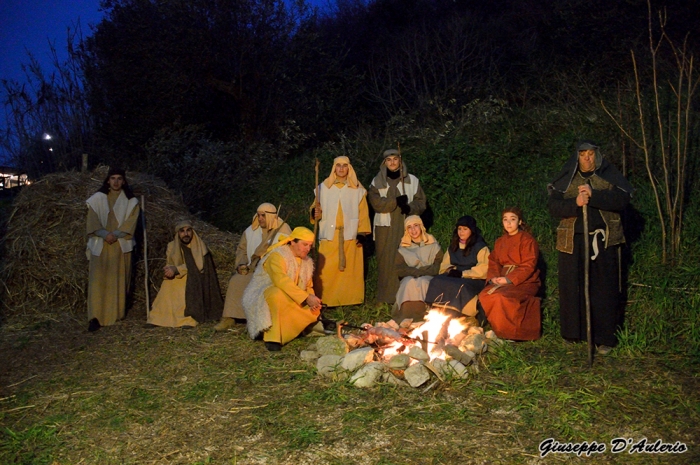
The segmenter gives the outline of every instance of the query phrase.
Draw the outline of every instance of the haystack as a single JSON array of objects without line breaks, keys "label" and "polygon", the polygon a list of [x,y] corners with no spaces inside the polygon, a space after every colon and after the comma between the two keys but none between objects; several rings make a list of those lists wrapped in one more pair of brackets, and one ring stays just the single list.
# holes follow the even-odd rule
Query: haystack
[{"label": "haystack", "polygon": [[[21,326],[70,314],[77,318],[86,318],[88,263],[85,252],[86,246],[85,224],[87,212],[86,199],[100,187],[108,171],[108,167],[99,167],[91,173],[66,172],[49,175],[23,190],[15,199],[1,248],[3,254],[0,275],[1,312],[5,324]],[[190,219],[211,250],[223,293],[234,269],[235,250],[239,236],[221,230],[190,215],[180,197],[166,187],[162,180],[142,173],[127,172],[128,182],[137,197],[145,199],[145,216],[148,245],[149,293],[152,302],[163,279],[162,271],[167,243],[174,238],[174,221],[185,218]],[[144,274],[144,235],[140,220],[135,237],[138,243],[132,259],[135,263],[131,314],[145,317],[146,297]]]}]

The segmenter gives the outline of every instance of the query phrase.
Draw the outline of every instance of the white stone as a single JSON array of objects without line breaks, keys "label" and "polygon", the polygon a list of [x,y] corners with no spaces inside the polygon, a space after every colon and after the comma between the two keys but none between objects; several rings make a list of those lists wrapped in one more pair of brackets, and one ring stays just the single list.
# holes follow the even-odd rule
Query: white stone
[{"label": "white stone", "polygon": [[317,351],[313,350],[302,350],[300,354],[300,358],[304,361],[309,362],[313,362],[318,359],[320,355]]},{"label": "white stone", "polygon": [[469,372],[466,366],[463,364],[455,360],[448,361],[449,367],[453,370],[453,374],[455,374],[459,377],[462,378],[466,378],[469,376]]},{"label": "white stone", "polygon": [[447,361],[441,358],[435,358],[430,362],[436,371],[442,375],[446,375],[451,373],[451,370],[448,365]]},{"label": "white stone", "polygon": [[343,356],[347,351],[347,347],[346,342],[342,340],[335,336],[329,336],[325,337],[320,337],[316,342],[317,351],[322,355],[336,355]]},{"label": "white stone", "polygon": [[408,367],[410,363],[410,357],[406,354],[399,354],[392,356],[388,363],[388,366],[393,369],[404,369]]},{"label": "white stone", "polygon": [[405,378],[409,385],[415,388],[420,386],[426,382],[430,379],[430,373],[428,369],[421,364],[416,363],[405,370],[404,374]]},{"label": "white stone", "polygon": [[374,359],[374,349],[370,347],[364,347],[352,351],[346,354],[343,360],[342,365],[343,369],[349,371],[353,371],[357,369],[363,365],[370,362]]},{"label": "white stone", "polygon": [[428,361],[430,360],[430,356],[418,346],[414,345],[409,349],[408,354],[411,358],[421,361]]},{"label": "white stone", "polygon": [[317,370],[319,374],[323,376],[330,377],[339,370],[342,365],[343,357],[338,355],[324,355],[317,359],[316,366]]},{"label": "white stone", "polygon": [[463,351],[469,350],[475,353],[480,354],[485,344],[485,339],[484,335],[479,333],[475,333],[467,336],[460,344],[459,348]]},{"label": "white stone", "polygon": [[384,364],[380,362],[372,362],[361,366],[349,380],[350,383],[357,387],[364,388],[368,388],[374,386],[381,377],[384,371]]}]

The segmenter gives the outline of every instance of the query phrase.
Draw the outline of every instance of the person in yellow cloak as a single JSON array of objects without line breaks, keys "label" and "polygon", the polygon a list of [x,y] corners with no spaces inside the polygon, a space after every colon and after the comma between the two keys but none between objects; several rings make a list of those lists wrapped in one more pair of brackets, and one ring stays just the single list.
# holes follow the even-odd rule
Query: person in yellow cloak
[{"label": "person in yellow cloak", "polygon": [[319,318],[322,304],[321,299],[315,295],[313,287],[313,275],[314,267],[313,260],[308,255],[314,243],[314,234],[307,227],[296,227],[289,236],[284,236],[275,244],[269,248],[265,256],[261,259],[262,265],[257,268],[251,281],[243,294],[243,305],[246,315],[247,329],[251,339],[258,339],[261,334],[268,351],[280,351],[282,346],[295,338],[309,327],[315,325]]}]

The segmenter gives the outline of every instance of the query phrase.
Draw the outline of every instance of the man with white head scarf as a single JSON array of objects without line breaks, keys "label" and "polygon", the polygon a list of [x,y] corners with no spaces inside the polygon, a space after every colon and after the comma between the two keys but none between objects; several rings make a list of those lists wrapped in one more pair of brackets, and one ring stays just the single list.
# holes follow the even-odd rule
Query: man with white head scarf
[{"label": "man with white head scarf", "polygon": [[355,172],[347,156],[335,157],[330,175],[318,187],[318,206],[312,207],[312,223],[318,221],[319,225],[318,232],[320,241],[319,254],[314,283],[315,290],[327,306],[355,305],[364,302],[364,262],[363,247],[366,237],[371,231],[366,195],[366,191],[358,180]]},{"label": "man with white head scarf", "polygon": [[380,170],[371,183],[368,194],[369,203],[375,211],[374,222],[374,235],[378,269],[377,304],[386,303],[393,304],[399,287],[399,280],[394,263],[395,254],[404,233],[403,221],[408,215],[421,215],[427,207],[426,197],[417,177],[409,173],[398,151],[394,149],[390,149],[383,152],[383,160]]},{"label": "man with white head scarf", "polygon": [[261,257],[265,254],[268,247],[275,244],[280,235],[286,235],[291,233],[291,228],[278,215],[277,207],[270,203],[262,203],[258,208],[250,226],[244,232],[237,247],[235,260],[236,271],[231,277],[229,282],[221,322],[214,327],[215,331],[224,331],[232,327],[236,320],[241,321],[245,320],[245,313],[242,303],[243,293],[250,282]]},{"label": "man with white head scarf", "polygon": [[163,269],[164,279],[148,319],[149,325],[171,327],[194,327],[199,323],[219,319],[223,306],[223,301],[218,280],[211,255],[206,245],[195,231],[190,221],[184,220],[175,224],[175,238],[167,245],[166,264]]},{"label": "man with white head scarf", "polygon": [[312,231],[304,227],[296,227],[289,236],[282,236],[278,242],[269,248],[267,253],[263,258],[243,296],[243,305],[245,309],[248,331],[251,339],[257,339],[261,334],[268,351],[280,351],[282,345],[294,339],[306,329],[316,324],[319,317],[322,304],[321,299],[315,295],[313,287],[314,263],[308,254],[312,247],[315,239]]}]

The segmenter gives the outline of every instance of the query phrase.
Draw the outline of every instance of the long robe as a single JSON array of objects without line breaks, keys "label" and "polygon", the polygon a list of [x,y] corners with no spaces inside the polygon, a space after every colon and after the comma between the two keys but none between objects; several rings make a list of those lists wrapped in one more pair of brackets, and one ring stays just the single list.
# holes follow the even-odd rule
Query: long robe
[{"label": "long robe", "polygon": [[[100,255],[89,255],[88,307],[88,321],[96,318],[102,326],[109,326],[124,318],[126,309],[126,299],[131,281],[131,252],[124,253],[119,241],[110,245],[104,240]],[[138,206],[134,207],[124,221],[120,225],[113,211],[114,205],[122,191],[116,192],[110,191],[107,195],[109,209],[106,224],[102,224],[97,213],[89,206],[85,231],[89,237],[94,237],[98,231],[103,230],[110,232],[119,231],[123,233],[121,238],[125,240],[131,240],[136,227],[140,210]]]},{"label": "long robe", "polygon": [[[345,215],[339,203],[335,223],[335,228],[332,240],[320,240],[318,252],[318,260],[314,282],[314,289],[323,302],[330,307],[361,304],[364,300],[365,283],[364,278],[364,261],[363,248],[356,243],[356,236],[348,240],[343,238],[343,251],[345,263],[344,271],[339,269],[340,257],[340,235],[345,226]],[[371,232],[366,196],[363,196],[359,204],[358,224],[357,232],[367,234]],[[324,212],[330,210],[330,206],[323,203],[325,198],[321,197],[321,206]],[[331,189],[338,189],[341,183],[335,183]],[[342,184],[341,195],[344,189],[350,189]]]},{"label": "long robe", "polygon": [[267,260],[261,265],[270,278],[273,284],[264,290],[264,298],[268,305],[272,324],[270,328],[263,333],[264,341],[285,344],[296,338],[306,328],[317,321],[320,314],[319,310],[312,311],[305,303],[309,295],[314,293],[312,278],[308,280],[304,290],[298,285],[302,259],[294,257],[296,264],[295,278],[290,278],[288,265],[283,255],[279,253],[271,253]]},{"label": "long robe", "polygon": [[428,244],[422,242],[418,244],[412,242],[410,246],[401,248],[396,252],[395,263],[397,274],[401,279],[398,292],[397,293],[395,305],[399,308],[405,301],[420,301],[425,302],[425,298],[429,283],[438,272],[443,255],[439,243],[435,242]]},{"label": "long robe", "polygon": [[[460,243],[460,251],[446,253],[440,268],[440,275],[435,277],[431,282],[426,297],[426,302],[440,304],[469,316],[475,316],[477,312],[476,304],[480,293],[484,286],[489,263],[488,259],[490,251],[482,240],[475,244],[468,257],[462,257],[462,250],[465,246]],[[451,277],[446,274],[452,267],[462,271],[462,277]],[[467,260],[468,264],[464,266],[459,266],[459,262]],[[455,260],[450,259],[454,256]]]},{"label": "long robe", "polygon": [[496,240],[494,248],[489,257],[488,282],[495,277],[505,276],[513,283],[500,286],[489,283],[478,296],[487,318],[497,336],[504,339],[521,340],[534,340],[540,338],[541,328],[540,298],[536,296],[541,284],[537,264],[539,253],[539,247],[533,236],[523,230],[513,235],[505,234]]},{"label": "long robe", "polygon": [[[377,302],[394,304],[399,285],[399,278],[396,271],[395,262],[395,254],[404,233],[404,221],[406,217],[396,203],[396,198],[402,194],[401,180],[387,178],[388,189],[385,196],[382,196],[378,188],[373,183],[370,187],[368,193],[368,200],[375,212],[379,214],[386,213],[390,215],[390,226],[377,226],[375,217],[374,233],[375,247],[377,261],[378,278],[377,289]],[[410,215],[419,215],[423,213],[427,206],[426,196],[419,184],[412,199],[409,198]],[[387,170],[383,165],[381,170]]]},{"label": "long robe", "polygon": [[[148,323],[166,327],[196,326],[200,323],[220,318],[223,306],[223,302],[217,277],[211,254],[207,253],[203,258],[203,268],[201,272],[198,270],[190,249],[183,245],[182,250],[185,263],[177,267],[179,273],[172,279],[164,279],[160,290],[153,303],[153,308],[149,314]],[[166,257],[172,256],[171,249],[175,246],[175,242],[169,242]],[[167,265],[174,265],[168,261]]]},{"label": "long robe", "polygon": [[[589,260],[589,288],[592,336],[594,344],[614,347],[617,343],[616,333],[621,319],[620,262],[620,244],[609,245],[601,233],[590,235],[592,231],[605,231],[608,239],[612,228],[606,224],[601,212],[622,212],[631,199],[629,193],[619,188],[597,190],[594,185],[588,208],[589,229],[589,246],[591,257],[595,254],[594,245],[598,252],[597,258]],[[560,319],[561,337],[571,340],[587,340],[587,331],[585,297],[583,290],[585,273],[583,221],[583,208],[577,206],[574,191],[576,184],[581,182],[578,172],[566,192],[552,191],[547,205],[552,216],[562,219],[575,218],[572,253],[559,251],[558,258]]]},{"label": "long robe", "polygon": [[[229,280],[223,312],[222,316],[226,318],[245,319],[245,311],[242,304],[243,293],[253,277],[255,269],[250,269],[247,274],[234,273]],[[268,247],[276,242],[274,238],[270,242],[270,237],[271,233],[275,232],[275,238],[282,234],[287,235],[291,233],[291,229],[287,223],[283,223],[279,229],[262,229],[261,240],[259,244],[252,246],[256,248],[255,255],[259,257],[263,256]],[[236,269],[240,265],[249,265],[251,261],[252,257],[248,257],[248,243],[247,234],[244,233],[241,238],[236,251],[236,259],[235,257]],[[261,262],[257,261],[256,267]]]}]

